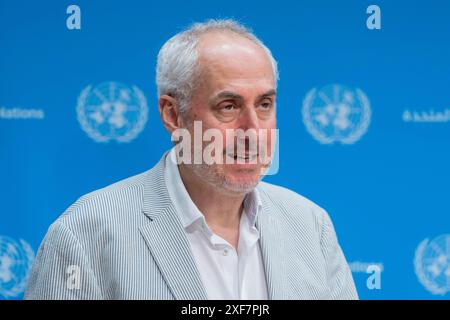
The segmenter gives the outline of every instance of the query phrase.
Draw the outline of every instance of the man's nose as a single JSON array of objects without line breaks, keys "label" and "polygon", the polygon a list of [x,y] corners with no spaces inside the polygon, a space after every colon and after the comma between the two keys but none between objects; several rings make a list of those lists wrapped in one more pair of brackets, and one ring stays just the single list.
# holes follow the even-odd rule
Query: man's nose
[{"label": "man's nose", "polygon": [[254,107],[248,107],[243,110],[243,111],[240,116],[239,121],[239,129],[243,129],[244,131],[249,129],[253,129],[257,130],[259,127],[259,120],[258,116]]}]

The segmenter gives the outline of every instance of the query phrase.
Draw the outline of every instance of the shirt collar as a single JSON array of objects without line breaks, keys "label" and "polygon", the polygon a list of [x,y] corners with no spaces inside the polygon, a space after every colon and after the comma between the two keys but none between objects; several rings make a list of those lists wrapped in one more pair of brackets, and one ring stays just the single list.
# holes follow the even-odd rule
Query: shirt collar
[{"label": "shirt collar", "polygon": [[[177,158],[174,146],[166,156],[165,163],[165,180],[169,195],[178,213],[179,213],[182,224],[185,229],[191,229],[197,225],[203,225],[203,227],[208,233],[212,233],[207,226],[204,216],[197,207],[190,197],[185,187],[180,175],[177,163]],[[259,192],[256,188],[245,196],[244,201],[244,212],[249,219],[251,228],[255,226],[257,214],[262,210],[262,204]]]}]

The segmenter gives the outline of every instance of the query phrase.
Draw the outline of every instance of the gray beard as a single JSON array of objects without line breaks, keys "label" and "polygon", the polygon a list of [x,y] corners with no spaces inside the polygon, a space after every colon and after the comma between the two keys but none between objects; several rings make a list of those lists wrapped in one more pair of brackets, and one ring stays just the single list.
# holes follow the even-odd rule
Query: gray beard
[{"label": "gray beard", "polygon": [[260,180],[256,181],[248,182],[238,184],[232,183],[226,179],[226,177],[216,173],[217,172],[212,171],[210,166],[206,164],[196,164],[192,166],[193,173],[202,180],[206,182],[215,188],[221,189],[234,194],[246,194],[254,190]]}]

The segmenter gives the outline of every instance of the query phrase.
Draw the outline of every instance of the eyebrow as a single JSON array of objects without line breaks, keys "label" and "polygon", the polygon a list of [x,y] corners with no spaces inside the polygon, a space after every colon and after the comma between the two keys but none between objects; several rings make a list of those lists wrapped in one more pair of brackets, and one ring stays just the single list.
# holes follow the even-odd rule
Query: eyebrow
[{"label": "eyebrow", "polygon": [[[213,98],[213,102],[214,101],[220,98],[226,98],[230,99],[243,100],[243,97],[240,95],[236,93],[229,91],[223,91],[219,93]],[[276,95],[276,91],[275,89],[271,89],[266,92],[258,96],[256,100],[261,100],[261,99],[275,95]]]},{"label": "eyebrow", "polygon": [[257,100],[275,95],[276,95],[276,90],[274,89],[272,89],[262,94],[257,97]]}]

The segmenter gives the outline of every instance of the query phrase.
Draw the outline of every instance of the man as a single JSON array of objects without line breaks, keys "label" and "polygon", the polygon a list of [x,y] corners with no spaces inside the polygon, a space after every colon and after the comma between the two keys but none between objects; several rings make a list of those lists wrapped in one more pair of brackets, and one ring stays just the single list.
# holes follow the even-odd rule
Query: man
[{"label": "man", "polygon": [[[349,268],[339,245],[329,216],[323,209],[301,196],[287,189],[259,181],[268,166],[261,156],[273,154],[273,139],[257,140],[257,149],[250,136],[226,135],[228,131],[274,130],[276,126],[275,98],[278,75],[276,62],[267,47],[243,26],[232,20],[211,20],[194,26],[168,40],[159,52],[157,65],[158,105],[163,124],[177,144],[151,170],[81,197],[51,226],[41,246],[29,280],[26,298],[51,299],[356,299],[357,295]],[[203,159],[206,153],[198,150],[198,138],[209,130],[213,130],[215,138],[201,140],[201,149],[214,140],[214,161]]]}]

